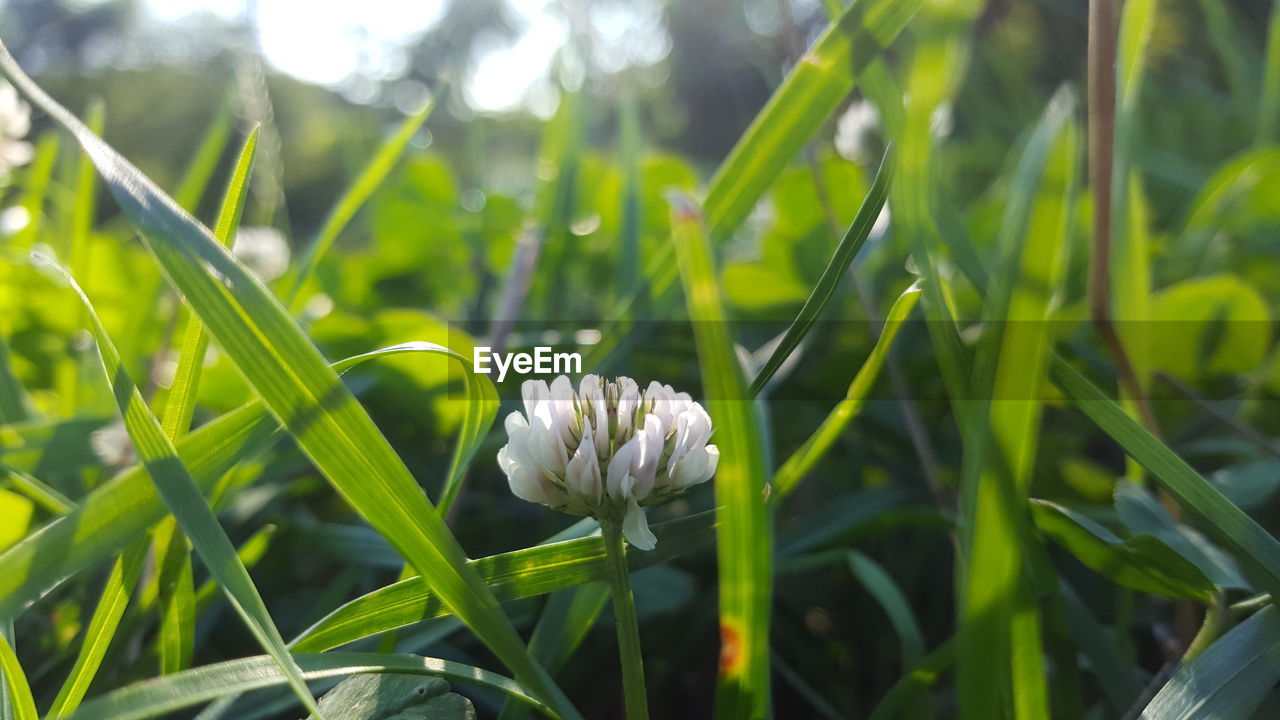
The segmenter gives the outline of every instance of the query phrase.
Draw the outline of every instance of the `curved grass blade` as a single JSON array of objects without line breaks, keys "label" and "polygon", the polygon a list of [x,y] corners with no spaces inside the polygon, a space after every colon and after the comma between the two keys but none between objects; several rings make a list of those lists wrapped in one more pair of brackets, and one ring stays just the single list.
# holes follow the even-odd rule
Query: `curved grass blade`
[{"label": "curved grass blade", "polygon": [[393,448],[312,343],[268,290],[214,239],[209,231],[179,208],[145,176],[37,86],[6,51],[0,52],[0,70],[27,98],[72,133],[94,159],[97,168],[172,283],[181,292],[240,371],[296,439],[300,448],[338,491],[380,533],[389,539],[459,616],[525,685],[569,719],[579,715],[556,685],[532,659],[513,626],[482,582],[467,565],[464,552]]},{"label": "curved grass blade", "polygon": [[[499,600],[504,601],[537,595],[608,578],[603,540],[597,535],[541,545],[470,561],[471,566]],[[389,585],[346,603],[305,631],[289,645],[295,652],[321,652],[372,635],[451,613],[439,597],[423,584],[417,577]],[[709,543],[715,535],[715,512],[707,512],[650,526],[659,542],[653,551],[627,554],[628,565],[633,571],[659,564]]]},{"label": "curved grass blade", "polygon": [[[104,371],[135,449],[165,503],[205,564],[223,587],[233,605],[260,644],[273,657],[307,709],[319,717],[318,708],[271,618],[257,589],[189,470],[184,466],[171,440],[166,436],[158,418],[151,412],[129,375],[90,302],[71,276],[51,261],[47,264],[61,274],[83,302]],[[179,610],[184,614],[190,607]]]},{"label": "curved grass blade", "polygon": [[[252,569],[265,555],[277,530],[277,525],[265,525],[248,538],[237,550],[237,554],[242,564],[248,569]],[[211,607],[218,597],[216,579],[208,578],[195,593],[195,614],[197,618],[204,614]]]},{"label": "curved grass blade", "polygon": [[924,656],[924,644],[923,633],[906,597],[898,585],[883,567],[861,552],[849,551],[846,560],[852,573],[883,609],[899,638],[904,673],[909,672]]},{"label": "curved grass blade", "polygon": [[224,100],[205,132],[173,196],[176,203],[185,210],[194,213],[214,173],[230,139],[234,123],[233,106],[229,100]]},{"label": "curved grass blade", "polygon": [[[222,697],[283,684],[285,679],[267,656],[257,656],[204,666],[161,678],[141,681],[88,702],[73,716],[71,720],[144,720]],[[451,661],[411,655],[392,655],[369,653],[327,653],[296,656],[306,680],[314,680],[363,673],[403,673],[441,677],[448,680],[496,690],[529,704],[550,717],[557,716],[514,680],[473,666]]]},{"label": "curved grass blade", "polygon": [[1268,606],[1225,634],[1194,659],[1178,668],[1168,682],[1152,700],[1140,716],[1142,720],[1190,720],[1202,718],[1251,718],[1257,707],[1280,679],[1280,611]]},{"label": "curved grass blade", "polygon": [[290,309],[296,309],[299,294],[317,263],[364,203],[392,170],[413,137],[420,129],[434,109],[436,101],[432,100],[424,105],[420,110],[405,118],[396,131],[382,146],[369,163],[333,207],[313,242],[309,245],[293,280],[286,302]]},{"label": "curved grass blade", "polygon": [[689,316],[692,322],[708,411],[714,421],[721,455],[715,478],[718,525],[717,559],[719,568],[721,655],[715,717],[754,720],[767,716],[770,707],[769,638],[771,608],[773,543],[771,514],[768,499],[764,444],[755,408],[739,366],[721,298],[709,242],[703,230],[701,218],[688,199],[672,197],[672,239],[676,248]]},{"label": "curved grass blade", "polygon": [[923,4],[922,0],[856,0],[839,19],[832,23],[800,60],[736,144],[711,181],[703,208],[709,230],[713,237],[723,237],[740,225],[765,190],[854,86],[855,80],[872,60],[889,46]]},{"label": "curved grass blade", "polygon": [[940,674],[952,666],[956,660],[956,639],[952,637],[945,641],[918,662],[911,671],[896,682],[880,701],[869,716],[867,720],[888,720],[899,716],[899,712],[904,704],[928,691],[936,682]]},{"label": "curved grass blade", "polygon": [[83,699],[102,662],[135,586],[147,553],[148,544],[145,538],[136,542],[116,560],[85,634],[85,638],[71,671],[47,713],[46,720],[56,720],[73,712]]},{"label": "curved grass blade", "polygon": [[782,340],[751,383],[750,392],[754,396],[760,392],[807,334],[844,277],[847,270],[868,237],[885,204],[893,168],[892,149],[891,145],[886,151],[871,186],[856,215],[814,288],[787,330]]},{"label": "curved grass blade", "polygon": [[921,285],[917,282],[903,292],[890,308],[880,336],[872,350],[850,384],[845,397],[828,415],[819,427],[782,465],[775,474],[773,485],[780,498],[785,498],[826,454],[852,420],[862,409],[885,361],[895,338],[921,296]]},{"label": "curved grass blade", "polygon": [[21,471],[6,467],[0,465],[0,478],[7,477],[15,489],[49,512],[58,515],[66,515],[74,509],[75,503],[58,491],[35,477]]},{"label": "curved grass blade", "polygon": [[[15,653],[4,633],[0,631],[0,675],[3,675],[9,707],[3,708],[6,712],[12,710],[14,720],[39,720],[28,681]],[[0,703],[5,702],[6,697],[0,697]]]},{"label": "curved grass blade", "polygon": [[[13,615],[75,573],[121,550],[168,514],[144,468],[138,464],[92,491],[69,515],[51,522],[0,555],[0,616]],[[178,441],[179,454],[203,493],[212,493],[219,479],[240,460],[253,455],[279,435],[280,425],[257,400],[198,428]],[[440,354],[464,363],[468,361],[452,351],[434,343],[418,342],[397,345],[346,359],[332,365],[340,374],[365,361],[394,354],[417,352]]]}]

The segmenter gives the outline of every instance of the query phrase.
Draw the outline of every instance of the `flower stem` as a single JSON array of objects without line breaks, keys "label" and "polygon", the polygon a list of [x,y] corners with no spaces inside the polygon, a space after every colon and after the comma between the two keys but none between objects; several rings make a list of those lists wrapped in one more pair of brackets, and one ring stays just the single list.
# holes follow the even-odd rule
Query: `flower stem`
[{"label": "flower stem", "polygon": [[609,520],[600,520],[606,551],[623,679],[626,714],[627,720],[648,720],[647,700],[637,620],[622,539],[622,531],[620,522]]}]

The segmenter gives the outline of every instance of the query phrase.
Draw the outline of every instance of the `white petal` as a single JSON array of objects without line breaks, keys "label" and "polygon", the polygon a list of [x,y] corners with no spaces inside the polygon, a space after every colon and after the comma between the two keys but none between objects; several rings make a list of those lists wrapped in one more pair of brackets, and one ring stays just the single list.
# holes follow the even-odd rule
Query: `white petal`
[{"label": "white petal", "polygon": [[635,439],[638,452],[632,463],[631,474],[637,479],[630,495],[642,501],[652,490],[663,452],[664,433],[662,423],[656,415],[646,415],[641,428],[637,433]]},{"label": "white petal", "polygon": [[623,533],[630,545],[640,550],[648,551],[653,549],[656,545],[656,537],[650,530],[644,512],[633,498],[628,503],[627,509],[623,524]]},{"label": "white petal", "polygon": [[584,499],[591,505],[598,505],[602,497],[602,485],[599,464],[595,452],[595,447],[591,434],[591,427],[588,421],[585,426],[583,439],[566,468],[566,487],[574,494]]},{"label": "white petal", "polygon": [[638,445],[634,439],[620,446],[609,462],[606,475],[606,488],[610,497],[615,500],[622,500],[625,496],[623,485],[623,480],[629,476],[632,464],[638,452]]}]

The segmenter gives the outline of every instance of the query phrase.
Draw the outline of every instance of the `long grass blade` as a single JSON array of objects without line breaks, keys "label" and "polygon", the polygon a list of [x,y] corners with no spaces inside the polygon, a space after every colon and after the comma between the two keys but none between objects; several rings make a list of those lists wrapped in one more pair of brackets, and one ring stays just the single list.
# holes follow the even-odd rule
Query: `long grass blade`
[{"label": "long grass blade", "polygon": [[676,248],[690,319],[693,325],[708,411],[714,421],[721,455],[715,479],[718,525],[717,557],[719,566],[721,655],[715,717],[752,720],[764,717],[770,712],[769,639],[772,584],[772,523],[766,484],[764,445],[756,412],[734,351],[728,318],[723,307],[708,238],[704,233],[700,216],[687,199],[673,197],[672,235]]},{"label": "long grass blade", "polygon": [[[156,717],[222,697],[283,684],[287,680],[265,655],[199,667],[174,675],[132,684],[86,703],[71,720],[140,720]],[[451,661],[411,655],[392,655],[369,653],[326,653],[322,655],[298,655],[297,660],[305,678],[311,680],[340,677],[360,673],[403,673],[441,677],[451,681],[492,689],[529,704],[551,718],[557,716],[515,680],[473,666]]]},{"label": "long grass blade", "polygon": [[1258,120],[1256,145],[1260,147],[1275,142],[1280,131],[1280,3],[1273,2],[1268,25],[1266,52]]},{"label": "long grass blade", "polygon": [[386,141],[355,180],[334,205],[317,235],[307,248],[292,283],[286,302],[291,309],[296,309],[296,303],[300,300],[299,294],[317,263],[328,250],[359,209],[379,186],[395,166],[412,139],[419,131],[434,109],[435,101],[431,100],[416,112],[405,118],[397,129]]},{"label": "long grass blade", "polygon": [[[14,720],[39,720],[29,684],[25,673],[5,633],[0,633],[0,674],[2,674],[7,693],[8,704]],[[6,698],[0,698],[1,703]]]},{"label": "long grass blade", "polygon": [[891,306],[876,344],[850,384],[845,397],[827,416],[816,431],[782,465],[775,474],[773,485],[780,498],[785,498],[826,454],[865,404],[896,337],[921,296],[921,289],[918,283],[908,288]]},{"label": "long grass blade", "polygon": [[83,699],[107,652],[141,571],[149,543],[144,540],[135,543],[116,560],[85,634],[85,638],[69,675],[46,714],[46,720],[56,720],[75,711]]},{"label": "long grass blade", "polygon": [[[119,356],[87,297],[64,270],[55,266],[82,299],[106,377],[117,402],[130,438],[159,493],[207,567],[219,581],[238,612],[260,644],[273,657],[308,710],[319,715],[315,702],[285,646],[283,638],[275,627],[260,595],[196,482],[182,462],[171,440],[166,436],[158,418],[152,413],[125,369]],[[191,614],[190,618],[179,618],[177,622],[193,622],[193,601],[179,601],[186,605],[177,612]],[[190,583],[189,563],[185,572]],[[179,645],[190,641],[179,637]],[[177,652],[186,653],[185,644]]]},{"label": "long grass blade", "polygon": [[296,438],[298,444],[335,488],[418,569],[466,624],[513,670],[516,677],[565,717],[577,717],[577,712],[527,651],[513,626],[476,574],[466,564],[465,554],[399,457],[317,349],[264,286],[223,248],[209,231],[180,209],[136,168],[88,130],[25,75],[7,51],[0,55],[0,70],[35,105],[46,111],[81,142],[173,285],[178,288],[251,385]]},{"label": "long grass blade", "polygon": [[[608,576],[603,542],[599,534],[589,537],[560,541],[470,561],[471,565],[499,600],[505,601],[547,593],[578,585],[606,580]],[[451,613],[439,597],[415,577],[379,589],[342,605],[291,642],[291,649],[300,652],[322,652],[365,637]],[[707,512],[651,526],[659,542],[653,551],[627,554],[627,562],[632,571],[656,565],[710,543],[715,535],[715,515]]]},{"label": "long grass blade", "polygon": [[852,262],[868,237],[886,202],[892,171],[892,145],[886,151],[870,188],[854,219],[810,294],[775,349],[751,383],[750,391],[753,396],[758,395],[807,334],[836,290]]}]

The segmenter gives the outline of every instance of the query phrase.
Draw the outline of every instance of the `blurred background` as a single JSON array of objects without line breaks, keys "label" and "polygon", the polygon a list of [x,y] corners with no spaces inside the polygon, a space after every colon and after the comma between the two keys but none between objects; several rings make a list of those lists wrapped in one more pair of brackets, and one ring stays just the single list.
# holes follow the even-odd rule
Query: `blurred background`
[{"label": "blurred background", "polygon": [[[256,0],[8,0],[0,4],[0,37],[42,86],[79,115],[100,103],[106,139],[169,192],[177,191],[211,133],[224,126],[238,139],[256,124],[263,130],[241,238],[242,258],[271,281],[318,231],[339,196],[397,126],[432,98],[439,103],[411,149],[323,261],[307,317],[315,340],[333,359],[404,340],[487,331],[520,237],[532,226],[556,225],[521,318],[535,326],[589,317],[634,298],[635,280],[669,235],[664,190],[701,188],[839,4],[812,0]],[[1151,45],[1134,162],[1144,181],[1156,289],[1196,276],[1218,278],[1161,300],[1174,311],[1222,298],[1253,330],[1207,356],[1165,351],[1153,363],[1216,397],[1280,394],[1270,335],[1280,223],[1280,165],[1273,160],[1225,221],[1187,222],[1187,209],[1225,161],[1253,144],[1269,4],[1261,0],[1170,0],[1162,3]],[[905,330],[895,355],[939,463],[922,465],[894,389],[885,384],[827,462],[778,518],[778,534],[814,551],[853,542],[884,565],[901,585],[929,648],[953,633],[951,546],[932,492],[955,487],[959,444],[924,327]],[[980,249],[994,246],[1007,187],[1000,182],[1049,97],[1065,81],[1083,92],[1086,3],[1069,0],[992,0],[982,5],[959,95],[933,118],[942,183]],[[875,107],[854,92],[724,250],[723,288],[736,318],[767,324],[738,338],[754,350],[795,315],[865,193],[886,144]],[[285,636],[297,633],[340,602],[394,580],[401,563],[390,546],[362,525],[293,448],[282,447],[243,472],[243,491],[223,514],[237,542],[268,523],[280,530],[253,574]],[[901,674],[900,646],[876,601],[841,567],[787,569],[776,603],[776,717],[861,717]],[[819,424],[877,337],[872,320],[915,278],[886,221],[857,261],[861,293],[844,286],[804,355],[805,371],[780,380],[772,427],[775,455],[785,457]],[[655,717],[707,717],[711,710],[717,647],[714,553],[707,549],[636,576]],[[438,368],[395,359],[352,375],[362,400],[430,493],[442,479],[459,415]],[[135,243],[87,283],[125,350],[163,392],[172,325],[128,323],[143,297],[165,318],[176,311],[153,264]],[[493,432],[451,520],[472,558],[530,545],[565,527],[568,519],[512,498],[491,458],[503,439]],[[1124,467],[1118,450],[1092,444],[1079,415],[1051,413],[1037,472],[1038,496],[1101,500]],[[64,351],[70,327],[32,308],[13,318],[14,369],[39,402],[55,404],[49,358]],[[617,692],[594,673],[617,658],[607,613],[562,674],[565,689],[589,718],[613,717]],[[1169,406],[1168,440],[1213,471],[1271,477],[1238,447],[1212,443],[1194,408]],[[583,368],[663,380],[698,394],[693,346],[677,343],[623,362]],[[65,654],[85,619],[76,602],[55,603],[52,613],[23,621],[50,623],[48,662],[28,672],[36,689],[57,690]],[[494,665],[481,646],[442,622],[402,636],[403,649]],[[240,405],[250,391],[215,351],[202,384],[198,422]],[[257,652],[248,634],[212,632],[237,620],[224,610],[201,623],[196,665]],[[50,122],[34,113],[13,159],[6,183],[39,160]],[[1082,306],[1088,203],[1082,199],[1068,284],[1068,308]],[[126,225],[101,187],[95,225],[101,243],[130,244],[109,234]],[[48,202],[65,205],[76,154],[64,139]],[[103,671],[102,688],[151,675],[150,663]],[[657,513],[658,520],[711,507],[710,489]],[[15,205],[0,213],[0,232],[19,233],[33,221]],[[221,187],[239,141],[224,142],[212,187]],[[1149,637],[1133,649],[1141,665],[1158,668],[1160,650]],[[220,195],[211,191],[193,203],[197,217],[211,223]],[[620,259],[618,238],[634,221],[639,255]],[[1248,484],[1252,506],[1267,507],[1277,486]],[[94,428],[95,449],[108,454],[123,443]],[[514,613],[529,628],[539,604],[531,600]],[[638,208],[624,206],[628,183],[638,183]],[[1258,415],[1258,426],[1280,432],[1280,418]],[[1071,566],[1080,587],[1096,584],[1082,567]],[[832,505],[829,488],[859,489]],[[959,298],[961,310],[978,306],[971,292]],[[105,395],[96,406],[105,419],[113,413]]]}]

